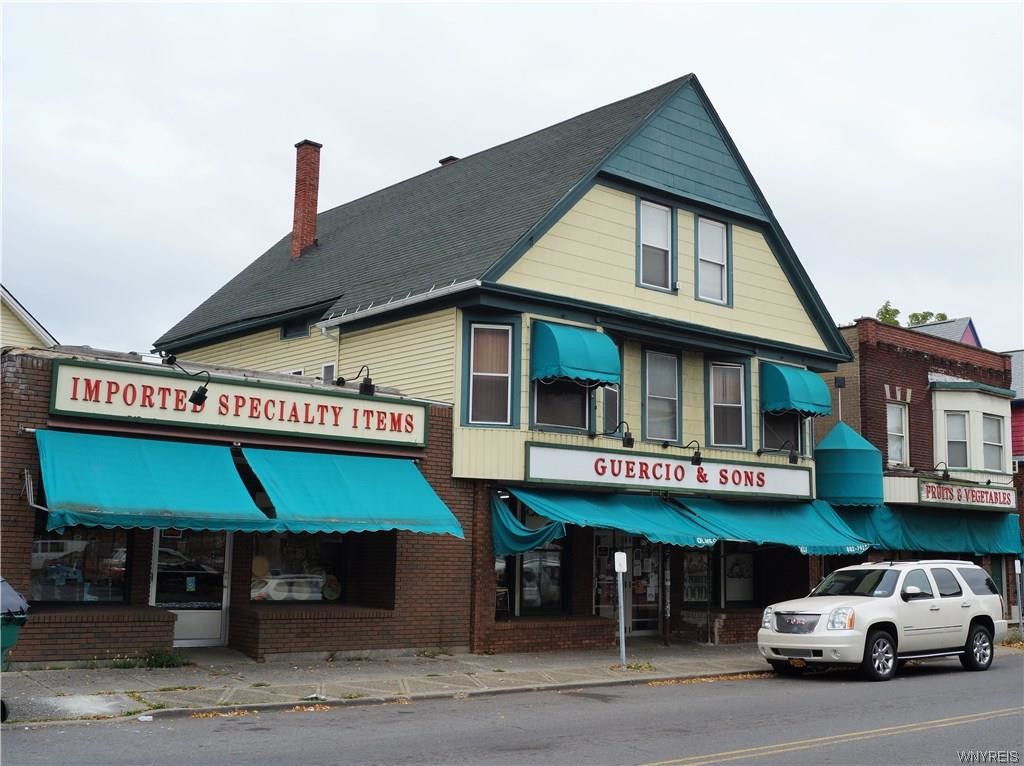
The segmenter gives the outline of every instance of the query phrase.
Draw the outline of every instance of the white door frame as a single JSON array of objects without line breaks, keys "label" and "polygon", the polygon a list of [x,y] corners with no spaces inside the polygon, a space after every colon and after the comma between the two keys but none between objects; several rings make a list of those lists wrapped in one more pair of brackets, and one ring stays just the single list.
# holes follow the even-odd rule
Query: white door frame
[{"label": "white door frame", "polygon": [[[222,597],[222,606],[220,610],[219,635],[215,637],[192,639],[176,639],[172,642],[174,647],[182,647],[225,646],[227,642],[230,598],[231,565],[233,545],[233,532],[224,532],[225,536],[224,567]],[[159,545],[161,529],[154,529],[151,557],[151,569],[149,602],[150,606],[156,606],[156,587]],[[179,616],[197,612],[200,610],[179,610],[167,609]]]}]

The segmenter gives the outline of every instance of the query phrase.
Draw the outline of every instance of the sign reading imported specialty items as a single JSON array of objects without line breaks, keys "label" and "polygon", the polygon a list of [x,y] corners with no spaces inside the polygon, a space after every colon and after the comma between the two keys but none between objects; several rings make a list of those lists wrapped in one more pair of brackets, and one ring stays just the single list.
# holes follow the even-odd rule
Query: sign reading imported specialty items
[{"label": "sign reading imported specialty items", "polygon": [[618,488],[698,492],[703,494],[754,495],[761,497],[805,499],[810,497],[810,471],[805,468],[786,468],[774,466],[704,460],[701,466],[693,466],[688,459],[674,459],[660,455],[566,448],[528,443],[526,447],[526,478],[531,481],[580,485],[601,485]]},{"label": "sign reading imported specialty items", "polygon": [[215,377],[210,378],[206,402],[193,405],[189,400],[190,393],[207,379],[205,375],[190,377],[156,366],[152,370],[57,360],[54,365],[50,412],[58,414],[140,422],[153,422],[204,428],[223,429],[418,446],[426,444],[426,405],[303,387]]},{"label": "sign reading imported specialty items", "polygon": [[1016,494],[1012,487],[1007,488],[953,483],[921,479],[918,484],[919,499],[922,504],[968,508],[980,510],[993,510],[1011,512],[1015,510],[1017,505]]}]

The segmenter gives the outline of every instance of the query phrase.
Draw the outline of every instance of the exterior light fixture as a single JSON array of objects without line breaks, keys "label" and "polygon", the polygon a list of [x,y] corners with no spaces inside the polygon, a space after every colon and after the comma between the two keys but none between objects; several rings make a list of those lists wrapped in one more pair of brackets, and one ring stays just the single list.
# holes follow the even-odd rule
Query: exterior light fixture
[{"label": "exterior light fixture", "polygon": [[[365,370],[366,375],[359,384],[358,390],[359,394],[367,396],[374,396],[376,388],[370,376],[370,372],[367,365],[363,365],[353,377],[358,378]],[[334,382],[339,386],[344,386],[346,383],[346,378],[340,377]]]},{"label": "exterior light fixture", "polygon": [[683,446],[683,449],[687,449],[694,445],[696,445],[694,453],[691,457],[690,463],[694,466],[700,466],[702,463],[702,458],[699,441],[695,439]]},{"label": "exterior light fixture", "polygon": [[208,393],[208,388],[211,378],[210,373],[205,370],[200,370],[196,372],[190,372],[177,363],[177,357],[173,354],[161,352],[161,363],[177,368],[178,370],[191,377],[195,377],[201,375],[206,375],[206,381],[194,390],[190,395],[188,401],[196,407],[200,407],[204,405],[207,399]]},{"label": "exterior light fixture", "polygon": [[587,435],[591,440],[599,436],[613,436],[618,435],[618,430],[620,426],[625,426],[625,430],[622,435],[622,446],[629,449],[633,448],[635,444],[635,440],[630,430],[629,424],[623,420],[618,423],[614,428],[608,431],[600,433],[596,433],[592,432]]},{"label": "exterior light fixture", "polygon": [[787,439],[776,449],[762,448],[757,450],[756,454],[760,456],[771,453],[782,453],[789,445],[788,455],[787,455],[789,464],[797,464],[799,460],[799,454],[795,446],[792,441]]}]

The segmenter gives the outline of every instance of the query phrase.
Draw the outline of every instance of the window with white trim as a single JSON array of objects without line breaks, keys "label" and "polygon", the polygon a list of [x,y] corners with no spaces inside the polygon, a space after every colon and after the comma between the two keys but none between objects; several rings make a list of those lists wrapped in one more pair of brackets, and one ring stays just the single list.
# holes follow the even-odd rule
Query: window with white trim
[{"label": "window with white trim", "polygon": [[969,463],[967,413],[961,412],[948,412],[945,414],[946,428],[946,464],[948,469],[959,468],[969,468]]},{"label": "window with white trim", "polygon": [[711,427],[711,444],[715,446],[734,447],[745,447],[744,369],[741,365],[714,363],[710,365]]},{"label": "window with white trim", "polygon": [[606,432],[616,431],[619,423],[621,422],[620,413],[620,389],[619,384],[606,384],[602,389],[603,402],[602,405],[602,415],[603,421],[602,430]]},{"label": "window with white trim", "polygon": [[671,208],[644,201],[640,201],[640,259],[639,276],[641,285],[667,290],[672,288]]},{"label": "window with white trim", "polygon": [[887,461],[889,465],[905,466],[909,464],[909,457],[907,449],[908,421],[906,404],[887,401],[886,406],[887,430]]},{"label": "window with white trim", "polygon": [[472,324],[470,333],[469,422],[475,424],[505,425],[511,423],[511,407],[512,327],[505,325]]},{"label": "window with white trim", "polygon": [[983,415],[982,421],[983,431],[983,442],[984,464],[985,470],[1003,471],[1003,417],[988,415]]},{"label": "window with white trim", "polygon": [[727,254],[727,228],[725,224],[705,218],[698,218],[698,256],[697,293],[700,298],[711,301],[723,303],[728,303]]},{"label": "window with white trim", "polygon": [[649,440],[664,441],[679,441],[679,402],[680,398],[679,381],[680,362],[678,356],[647,350],[645,357],[645,425],[644,438]]}]

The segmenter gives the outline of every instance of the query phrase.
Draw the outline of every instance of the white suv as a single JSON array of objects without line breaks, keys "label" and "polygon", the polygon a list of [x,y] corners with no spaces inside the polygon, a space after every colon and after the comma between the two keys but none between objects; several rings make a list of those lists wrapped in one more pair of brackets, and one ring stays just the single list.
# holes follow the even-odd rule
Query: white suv
[{"label": "white suv", "polygon": [[764,610],[757,647],[775,671],[782,673],[798,673],[807,668],[834,665],[859,666],[869,680],[884,681],[893,677],[898,664],[905,660],[958,656],[962,665],[969,670],[986,670],[992,662],[994,642],[1003,641],[1007,631],[1001,596],[986,572],[971,562],[951,560],[925,560],[919,561],[871,562],[839,569],[827,576],[807,597],[774,604]]}]

